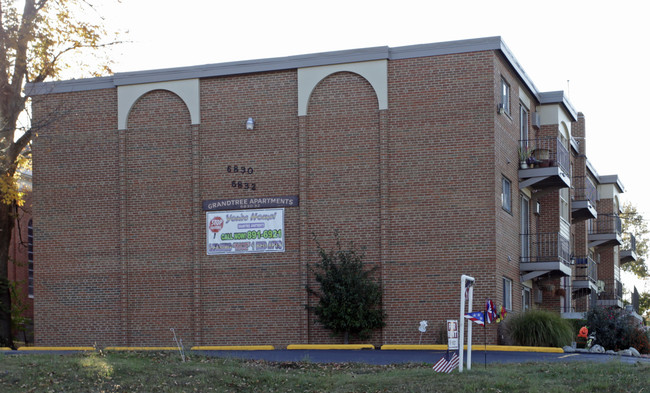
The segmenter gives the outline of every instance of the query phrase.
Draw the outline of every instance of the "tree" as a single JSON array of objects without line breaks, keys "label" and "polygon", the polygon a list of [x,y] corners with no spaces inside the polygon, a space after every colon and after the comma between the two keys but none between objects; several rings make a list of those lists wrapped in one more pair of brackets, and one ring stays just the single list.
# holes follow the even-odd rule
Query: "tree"
[{"label": "tree", "polygon": [[313,309],[320,323],[337,335],[343,335],[345,345],[349,342],[350,333],[362,339],[368,338],[373,330],[384,326],[384,313],[381,307],[382,292],[380,285],[373,281],[371,277],[375,269],[366,269],[363,259],[364,255],[356,251],[354,245],[350,244],[350,250],[343,250],[338,234],[335,234],[337,250],[327,251],[317,242],[320,261],[314,265],[315,278],[320,286],[320,292],[308,287],[308,292],[319,297],[319,303]]},{"label": "tree", "polygon": [[643,216],[639,213],[636,207],[629,202],[625,202],[621,208],[621,212],[623,239],[623,245],[620,249],[629,250],[633,249],[632,240],[632,235],[635,241],[637,260],[625,263],[620,267],[624,270],[633,273],[640,278],[645,278],[650,276],[650,271],[645,263],[648,253],[648,228],[647,223]]},{"label": "tree", "polygon": [[89,15],[93,15],[94,9],[88,0],[25,0],[22,10],[18,9],[16,0],[0,0],[0,100],[0,346],[14,347],[11,326],[11,316],[12,302],[8,277],[9,249],[15,220],[14,211],[22,203],[16,180],[16,171],[20,161],[29,158],[29,147],[41,124],[22,125],[21,117],[28,105],[28,98],[24,93],[25,82],[40,82],[58,77],[62,71],[69,67],[71,58],[87,51],[94,53],[98,49],[117,42],[104,43],[106,32],[101,22],[88,22]]},{"label": "tree", "polygon": [[639,294],[639,314],[645,316],[647,322],[650,317],[650,292],[643,292]]}]

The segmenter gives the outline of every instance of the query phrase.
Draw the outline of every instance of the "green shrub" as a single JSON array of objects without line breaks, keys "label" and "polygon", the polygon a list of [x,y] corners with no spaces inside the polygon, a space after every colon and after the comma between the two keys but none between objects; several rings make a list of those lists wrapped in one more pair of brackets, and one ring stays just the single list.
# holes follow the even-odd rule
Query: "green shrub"
[{"label": "green shrub", "polygon": [[615,307],[611,308],[597,307],[587,312],[587,324],[590,334],[594,331],[596,335],[594,343],[602,346],[608,350],[623,350],[632,347],[636,348],[641,353],[648,353],[650,350],[650,345],[647,335],[635,320],[631,318],[627,311]]},{"label": "green shrub", "polygon": [[632,330],[629,335],[629,347],[633,347],[638,350],[642,354],[650,354],[650,337],[649,339],[650,330],[647,334],[643,329],[637,329]]},{"label": "green shrub", "polygon": [[327,251],[317,242],[320,261],[313,264],[312,270],[319,285],[319,291],[307,285],[307,291],[311,294],[318,296],[319,302],[315,307],[311,307],[320,323],[336,335],[343,335],[344,344],[348,344],[350,334],[364,340],[369,338],[373,330],[385,326],[384,318],[385,314],[381,307],[382,293],[380,285],[373,280],[372,276],[375,269],[366,269],[363,259],[365,255],[357,251],[352,243],[347,251],[342,248],[338,233],[335,233],[337,249]]},{"label": "green shrub", "polygon": [[561,318],[559,314],[543,310],[531,310],[513,317],[508,320],[508,329],[511,339],[516,345],[531,346],[558,347],[569,345],[573,341],[575,336],[571,323],[566,320]]}]

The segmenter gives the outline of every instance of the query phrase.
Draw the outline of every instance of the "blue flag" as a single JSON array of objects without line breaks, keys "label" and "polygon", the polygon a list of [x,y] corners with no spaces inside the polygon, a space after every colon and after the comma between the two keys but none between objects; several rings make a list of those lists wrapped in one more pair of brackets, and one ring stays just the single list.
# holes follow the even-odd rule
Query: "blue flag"
[{"label": "blue flag", "polygon": [[490,299],[486,299],[486,315],[487,323],[491,323],[494,321],[496,321],[497,317],[496,308],[493,303]]},{"label": "blue flag", "polygon": [[484,325],[484,313],[481,311],[476,311],[478,312],[473,312],[465,314],[465,318],[466,318],[480,325]]}]

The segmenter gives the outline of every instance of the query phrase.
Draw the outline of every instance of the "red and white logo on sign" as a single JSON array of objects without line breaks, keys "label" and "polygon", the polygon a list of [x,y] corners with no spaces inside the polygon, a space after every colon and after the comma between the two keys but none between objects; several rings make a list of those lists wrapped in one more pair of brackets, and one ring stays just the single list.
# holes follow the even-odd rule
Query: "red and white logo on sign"
[{"label": "red and white logo on sign", "polygon": [[224,224],[224,220],[220,217],[215,217],[210,221],[209,225],[209,229],[216,234],[218,232],[223,228]]}]

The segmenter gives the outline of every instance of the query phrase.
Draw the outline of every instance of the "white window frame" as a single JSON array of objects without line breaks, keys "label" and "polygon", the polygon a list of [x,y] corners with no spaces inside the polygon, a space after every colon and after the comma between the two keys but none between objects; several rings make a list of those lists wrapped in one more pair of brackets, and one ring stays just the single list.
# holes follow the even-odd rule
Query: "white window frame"
[{"label": "white window frame", "polygon": [[506,310],[511,311],[512,309],[512,280],[506,277],[503,277],[503,305]]},{"label": "white window frame", "polygon": [[530,310],[532,301],[532,293],[531,288],[527,287],[524,286],[522,290],[522,309],[524,312]]},{"label": "white window frame", "polygon": [[526,147],[524,145],[529,138],[529,110],[525,107],[523,103],[520,103],[520,139],[522,147]]},{"label": "white window frame", "polygon": [[513,212],[512,211],[512,183],[507,177],[503,176],[502,177],[501,203],[503,209],[509,213]]},{"label": "white window frame", "polygon": [[510,110],[510,87],[509,83],[504,79],[506,78],[502,78],[501,81],[501,100],[500,104],[504,111],[504,113],[510,116],[511,111]]}]

